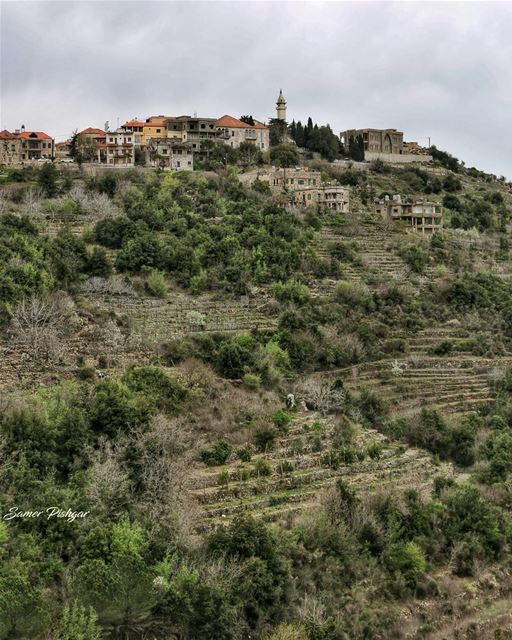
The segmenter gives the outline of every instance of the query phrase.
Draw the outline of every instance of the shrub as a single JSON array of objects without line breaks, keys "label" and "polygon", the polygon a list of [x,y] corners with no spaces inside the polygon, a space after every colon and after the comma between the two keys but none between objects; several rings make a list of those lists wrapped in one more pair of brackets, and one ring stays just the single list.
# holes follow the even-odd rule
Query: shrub
[{"label": "shrub", "polygon": [[160,271],[156,269],[150,269],[147,274],[144,281],[144,288],[150,295],[161,298],[165,298],[167,291],[167,285],[165,276],[164,272]]},{"label": "shrub", "polygon": [[154,366],[130,366],[123,376],[122,380],[130,390],[142,394],[145,398],[150,400],[155,406],[161,409],[173,412],[177,411],[181,406],[188,394],[187,390],[175,379],[170,376],[159,368]]},{"label": "shrub", "polygon": [[276,427],[277,427],[282,431],[286,431],[288,427],[292,420],[292,418],[289,413],[282,409],[278,409],[272,416],[272,420]]},{"label": "shrub", "polygon": [[260,458],[255,461],[253,469],[253,474],[258,477],[263,477],[270,476],[272,472],[272,468],[269,462]]},{"label": "shrub", "polygon": [[257,431],[254,437],[256,447],[259,451],[264,452],[270,449],[272,449],[276,438],[276,432],[268,428],[264,428]]},{"label": "shrub", "polygon": [[224,464],[231,455],[234,447],[224,440],[220,440],[207,449],[203,450],[200,454],[201,460],[208,466],[218,466]]}]

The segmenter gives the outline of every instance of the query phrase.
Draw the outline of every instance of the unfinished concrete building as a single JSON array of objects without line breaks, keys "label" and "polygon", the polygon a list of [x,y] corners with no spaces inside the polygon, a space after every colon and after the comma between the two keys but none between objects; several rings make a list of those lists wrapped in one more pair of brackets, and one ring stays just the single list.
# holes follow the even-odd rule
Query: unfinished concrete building
[{"label": "unfinished concrete building", "polygon": [[413,230],[424,235],[430,235],[442,229],[443,223],[443,217],[442,206],[438,203],[421,199],[410,199],[402,200],[401,195],[395,195],[391,197],[387,196],[375,203],[375,213],[382,215],[385,218],[405,223]]}]

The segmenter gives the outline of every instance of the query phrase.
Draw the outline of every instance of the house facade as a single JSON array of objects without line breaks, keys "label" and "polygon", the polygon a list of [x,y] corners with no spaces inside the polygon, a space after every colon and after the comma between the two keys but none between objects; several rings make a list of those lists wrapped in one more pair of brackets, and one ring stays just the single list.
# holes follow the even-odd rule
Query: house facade
[{"label": "house facade", "polygon": [[381,154],[398,155],[403,154],[403,133],[394,129],[368,129],[357,129],[347,130],[340,133],[340,140],[347,148],[351,142],[355,142],[359,139],[362,139],[365,152]]},{"label": "house facade", "polygon": [[0,131],[0,165],[10,166],[22,164],[21,155],[22,142],[16,135],[7,130]]},{"label": "house facade", "polygon": [[150,166],[176,171],[193,170],[193,151],[190,143],[184,142],[179,139],[165,138],[152,138],[147,145],[145,150],[146,158],[146,164]]},{"label": "house facade", "polygon": [[128,121],[119,128],[128,133],[132,134],[133,141],[136,146],[145,147],[152,138],[161,138],[166,136],[166,127],[164,122],[153,122],[148,120],[146,121],[140,121],[136,120]]},{"label": "house facade", "polygon": [[[120,128],[114,132],[106,132],[105,146],[104,151],[105,159],[106,164],[114,167],[118,166],[122,167],[133,166],[135,162],[135,150],[134,133]],[[98,152],[101,153],[103,149],[100,148]]]},{"label": "house facade", "polygon": [[254,124],[249,124],[238,119],[228,115],[224,115],[216,121],[215,125],[219,131],[219,141],[233,148],[239,148],[244,141],[254,145],[262,151],[268,150],[270,145],[269,140],[269,131],[268,127],[254,119]]}]

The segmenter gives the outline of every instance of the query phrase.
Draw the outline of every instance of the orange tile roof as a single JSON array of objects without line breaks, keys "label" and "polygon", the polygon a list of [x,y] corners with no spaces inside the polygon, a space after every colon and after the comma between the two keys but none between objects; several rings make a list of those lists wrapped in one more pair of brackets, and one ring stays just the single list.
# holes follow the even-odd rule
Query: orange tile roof
[{"label": "orange tile roof", "polygon": [[261,123],[255,120],[255,125],[250,125],[240,120],[228,115],[224,115],[216,121],[216,126],[220,127],[229,128],[259,129],[267,129],[267,127]]},{"label": "orange tile roof", "polygon": [[30,138],[45,139],[51,139],[51,137],[47,134],[43,132],[37,131],[25,131],[18,134],[14,134],[19,138],[26,139]]},{"label": "orange tile roof", "polygon": [[16,135],[7,130],[4,130],[0,132],[0,139],[15,139],[16,137]]},{"label": "orange tile roof", "polygon": [[89,127],[80,132],[80,136],[82,134],[91,135],[95,135],[99,137],[102,137],[106,135],[106,132],[98,128],[95,128]]}]

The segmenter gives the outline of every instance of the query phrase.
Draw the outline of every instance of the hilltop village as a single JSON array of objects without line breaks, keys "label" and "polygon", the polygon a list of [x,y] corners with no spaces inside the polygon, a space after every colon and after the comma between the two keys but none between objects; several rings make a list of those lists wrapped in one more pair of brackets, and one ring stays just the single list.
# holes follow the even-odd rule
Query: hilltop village
[{"label": "hilltop village", "polygon": [[[339,212],[349,212],[349,188],[322,178],[321,173],[304,166],[304,157],[325,157],[337,164],[373,161],[391,163],[397,166],[418,165],[433,162],[428,150],[413,142],[404,141],[403,133],[394,129],[354,129],[342,131],[337,138],[327,125],[322,132],[310,121],[303,128],[300,122],[287,124],[287,104],[281,89],[276,102],[276,116],[266,124],[250,116],[234,117],[226,114],[219,118],[190,116],[151,116],[143,120],[134,118],[112,131],[91,127],[75,132],[69,140],[57,142],[45,132],[21,129],[13,132],[5,130],[0,132],[0,166],[20,167],[49,162],[65,165],[73,164],[88,168],[101,167],[116,169],[144,166],[173,171],[189,171],[211,167],[216,161],[226,163],[235,161],[243,166],[242,182],[249,185],[256,180],[267,185],[275,195],[286,195],[285,206],[297,208],[320,206]],[[442,227],[442,208],[439,202],[421,199],[402,201],[401,194],[383,194],[382,198],[375,201],[375,210],[383,216],[403,221],[417,232],[431,234]],[[320,142],[317,151],[307,151],[306,140],[322,137],[330,148],[325,154]],[[271,153],[271,147],[278,148],[276,154]]]}]

